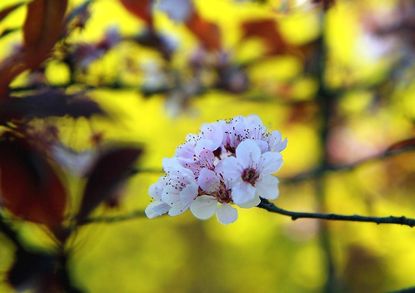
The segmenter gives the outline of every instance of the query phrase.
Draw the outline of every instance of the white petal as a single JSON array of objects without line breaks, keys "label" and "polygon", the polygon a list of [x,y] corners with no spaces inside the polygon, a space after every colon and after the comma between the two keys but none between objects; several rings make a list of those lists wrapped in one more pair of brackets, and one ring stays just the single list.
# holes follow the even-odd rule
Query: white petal
[{"label": "white petal", "polygon": [[161,196],[163,191],[163,189],[165,186],[164,177],[160,177],[158,181],[150,186],[148,191],[150,196],[155,200],[161,200]]},{"label": "white petal", "polygon": [[249,135],[251,139],[258,140],[256,139],[261,139],[266,129],[261,120],[257,115],[251,115],[247,117],[246,116],[245,123],[246,127],[249,131]]},{"label": "white petal", "polygon": [[168,213],[170,217],[171,216],[176,216],[183,213],[184,212],[189,208],[190,204],[190,202],[183,202],[179,201],[175,203],[171,206],[171,207]]},{"label": "white petal", "polygon": [[239,205],[247,203],[253,200],[255,196],[255,187],[248,183],[242,181],[237,183],[232,186],[232,192],[231,190],[232,199],[234,203]]},{"label": "white petal", "polygon": [[276,146],[276,150],[280,152],[284,150],[287,146],[288,140],[286,137],[286,139],[282,141]]},{"label": "white petal", "polygon": [[220,180],[217,175],[213,171],[206,168],[204,168],[200,171],[199,176],[197,182],[201,189],[207,193],[211,193],[218,190],[220,182]]},{"label": "white petal", "polygon": [[236,150],[236,156],[239,163],[244,168],[250,167],[254,167],[259,160],[261,155],[261,153],[260,149],[256,143],[255,141],[248,139],[243,141],[238,145],[238,146]]},{"label": "white petal", "polygon": [[168,203],[166,204],[173,205],[176,201],[177,203],[180,199],[179,195],[180,191],[170,185],[169,185],[164,188],[161,197],[162,201]]},{"label": "white petal", "polygon": [[270,150],[273,151],[281,152],[282,151],[286,148],[287,144],[287,139],[283,140],[282,141],[282,137],[279,131],[273,131],[268,140],[270,145]]},{"label": "white petal", "polygon": [[212,142],[211,147],[212,147],[212,151],[216,150],[222,144],[224,136],[224,121],[219,121],[217,122],[203,125],[201,128],[201,132],[203,137],[211,141]]},{"label": "white petal", "polygon": [[145,213],[147,217],[151,219],[162,215],[168,212],[170,208],[171,207],[167,204],[163,202],[159,201],[154,201],[148,205],[145,210]]},{"label": "white petal", "polygon": [[195,153],[194,145],[192,143],[188,142],[180,146],[176,149],[176,157],[178,158],[179,162],[188,163],[189,163],[193,162]]},{"label": "white petal", "polygon": [[205,195],[203,195],[198,197],[191,203],[190,209],[194,216],[199,219],[204,220],[205,220],[211,217],[215,212],[217,208],[217,202],[213,197]]},{"label": "white petal", "polygon": [[217,209],[216,216],[220,223],[225,224],[229,224],[235,222],[238,216],[237,210],[231,206],[227,204],[224,204],[217,207]]},{"label": "white petal", "polygon": [[253,200],[250,201],[246,203],[238,205],[240,206],[238,207],[245,208],[250,208],[258,206],[261,201],[259,196],[257,195],[256,195]]},{"label": "white petal", "polygon": [[257,190],[256,191],[259,196],[267,199],[271,199],[272,200],[277,198],[279,194],[278,185],[279,182],[277,178],[271,175],[266,175],[268,176],[264,176],[257,181],[256,186]]},{"label": "white petal", "polygon": [[186,142],[192,143],[194,146],[196,143],[200,138],[198,134],[189,134],[185,136],[187,137],[185,138]]},{"label": "white petal", "polygon": [[269,151],[269,147],[268,142],[261,139],[256,139],[255,141],[259,148],[260,148],[261,152],[261,153],[265,153],[265,152]]},{"label": "white petal", "polygon": [[282,157],[280,153],[276,152],[269,152],[262,154],[262,155],[260,159],[260,163],[258,168],[261,174],[266,175],[272,174],[279,170],[282,164]]},{"label": "white petal", "polygon": [[181,202],[190,204],[196,197],[198,192],[198,187],[196,183],[190,183],[192,184],[188,184],[179,194],[179,198]]},{"label": "white petal", "polygon": [[238,162],[238,160],[234,157],[228,157],[223,160],[221,166],[222,171],[223,169],[223,174],[227,180],[234,181],[240,179],[242,173],[242,169]]},{"label": "white petal", "polygon": [[192,171],[184,167],[183,167],[177,157],[172,157],[174,158],[164,158],[162,162],[163,168],[165,172],[169,175],[170,174],[174,174],[171,176],[178,176],[186,178],[190,180],[194,179],[194,175]]},{"label": "white petal", "polygon": [[208,139],[203,138],[198,141],[195,147],[195,152],[198,156],[202,151],[208,150],[212,151],[214,150],[214,146],[212,141]]},{"label": "white petal", "polygon": [[178,176],[186,178],[189,180],[194,179],[194,175],[192,171],[184,167],[183,166],[176,157],[172,157],[174,158],[164,158],[162,163],[164,171],[169,175],[169,174],[173,174],[173,176]]},{"label": "white petal", "polygon": [[165,172],[170,172],[176,170],[177,170],[178,167],[181,166],[177,159],[175,158],[164,158],[162,162],[162,165]]},{"label": "white petal", "polygon": [[213,152],[209,150],[202,150],[199,155],[199,161],[202,167],[203,166],[213,168],[214,166],[214,160],[215,158]]}]

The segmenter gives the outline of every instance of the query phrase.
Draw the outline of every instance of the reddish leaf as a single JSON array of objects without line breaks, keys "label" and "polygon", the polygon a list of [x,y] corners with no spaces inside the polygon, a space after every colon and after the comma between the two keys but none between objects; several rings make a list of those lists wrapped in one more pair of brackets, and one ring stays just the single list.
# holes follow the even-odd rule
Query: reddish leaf
[{"label": "reddish leaf", "polygon": [[221,33],[219,27],[215,24],[204,19],[198,14],[195,9],[193,13],[189,19],[186,23],[186,25],[189,29],[198,39],[202,45],[208,50],[212,51],[221,49]]},{"label": "reddish leaf", "polygon": [[63,219],[67,197],[66,191],[60,179],[52,167],[41,154],[20,138],[13,137],[4,138],[0,143],[0,178],[1,200],[4,206],[15,215],[24,219],[38,223],[44,224],[53,229],[59,227]]},{"label": "reddish leaf", "polygon": [[1,11],[0,12],[0,21],[1,21],[5,18],[12,12],[23,5],[25,3],[17,3],[17,4],[7,7]]},{"label": "reddish leaf", "polygon": [[262,40],[266,46],[268,50],[267,54],[281,54],[286,53],[289,47],[283,38],[279,30],[278,25],[274,19],[261,19],[259,20],[250,20],[242,23],[243,36],[242,37],[243,39],[252,38],[258,38]]},{"label": "reddish leaf", "polygon": [[47,59],[55,44],[61,35],[63,30],[64,16],[67,6],[67,0],[34,0],[28,4],[28,10],[23,29],[24,47],[19,49],[12,55],[4,60],[0,65],[0,76],[2,76],[0,83],[0,99],[7,99],[7,89],[12,80],[24,71],[28,69],[33,69],[39,66],[43,61]]},{"label": "reddish leaf", "polygon": [[122,186],[127,178],[132,174],[134,164],[141,154],[143,149],[135,147],[116,147],[108,150],[99,157],[90,172],[84,192],[80,209],[78,216],[78,221],[82,221],[84,219],[101,203],[108,200],[111,201]]},{"label": "reddish leaf", "polygon": [[43,62],[47,58],[55,44],[58,40],[63,32],[64,17],[67,6],[67,0],[35,0],[28,5],[28,12],[23,29],[24,43],[26,51],[26,64],[31,68],[35,68]]},{"label": "reddish leaf", "polygon": [[120,1],[125,8],[132,14],[138,18],[145,21],[149,26],[152,26],[153,20],[152,12],[151,9],[152,1],[150,0],[120,0]]},{"label": "reddish leaf", "polygon": [[68,95],[61,91],[49,90],[48,91],[20,98],[11,98],[0,102],[0,124],[16,119],[27,119],[51,117],[57,117],[68,116],[76,118],[83,117],[90,117],[97,114],[103,115],[104,113],[102,109],[92,100],[80,94],[76,94]]},{"label": "reddish leaf", "polygon": [[410,139],[406,139],[393,144],[387,148],[387,151],[395,151],[408,148],[411,148],[415,147],[415,138],[408,138]]},{"label": "reddish leaf", "polygon": [[51,48],[59,38],[63,30],[64,17],[67,6],[67,0],[35,0],[28,4],[28,13],[23,27],[24,37],[24,43],[27,48]]}]

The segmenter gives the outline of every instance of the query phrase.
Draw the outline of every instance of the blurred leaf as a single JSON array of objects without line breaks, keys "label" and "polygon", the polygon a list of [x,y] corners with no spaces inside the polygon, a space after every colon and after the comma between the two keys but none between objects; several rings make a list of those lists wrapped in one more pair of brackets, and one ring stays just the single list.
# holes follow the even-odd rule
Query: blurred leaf
[{"label": "blurred leaf", "polygon": [[286,53],[289,46],[285,41],[279,30],[277,22],[273,19],[256,19],[243,22],[241,26],[243,32],[242,39],[255,38],[261,39],[264,43],[268,50],[267,54],[281,54]]},{"label": "blurred leaf", "polygon": [[40,286],[44,279],[46,275],[52,275],[55,269],[55,257],[52,255],[45,252],[41,252],[29,251],[21,249],[17,249],[15,257],[15,261],[10,269],[7,274],[7,280],[10,285],[14,288],[18,290],[25,288],[36,286]]},{"label": "blurred leaf", "polygon": [[47,59],[55,44],[63,34],[64,25],[64,17],[67,6],[67,0],[35,0],[29,3],[27,14],[23,28],[24,50],[24,61],[27,68],[25,69],[36,69],[41,63]]},{"label": "blurred leaf", "polygon": [[13,80],[17,76],[27,69],[33,69],[39,66],[43,61],[47,59],[55,44],[60,37],[63,31],[64,16],[67,5],[67,0],[34,0],[28,4],[28,10],[23,29],[24,47],[16,49],[14,53],[3,61],[0,65],[0,75],[2,78],[0,81],[0,101],[9,98],[6,94],[8,86]]},{"label": "blurred leaf", "polygon": [[194,10],[188,21],[187,20],[186,25],[191,32],[196,36],[202,45],[208,50],[221,50],[221,33],[219,27],[214,23],[208,21],[204,19],[198,14],[196,10]]},{"label": "blurred leaf", "polygon": [[120,1],[125,8],[132,14],[138,18],[144,20],[147,24],[151,26],[153,21],[153,18],[151,8],[152,1],[150,0],[120,0]]},{"label": "blurred leaf", "polygon": [[44,224],[53,229],[58,227],[63,220],[67,199],[67,194],[64,186],[52,167],[42,155],[21,138],[17,138],[12,135],[0,141],[0,177],[1,199],[4,206],[15,215],[29,221]]},{"label": "blurred leaf", "polygon": [[108,150],[101,155],[96,161],[89,174],[84,192],[80,209],[77,217],[79,222],[84,219],[101,203],[105,201],[112,201],[114,196],[116,195],[126,180],[133,172],[133,168],[136,161],[142,153],[142,149],[137,147],[116,147]]},{"label": "blurred leaf", "polygon": [[0,11],[0,21],[1,21],[7,17],[7,16],[18,8],[22,6],[25,3],[21,2],[16,4],[15,4],[8,7]]},{"label": "blurred leaf", "polygon": [[[43,50],[47,50],[51,49],[62,33],[65,13],[67,6],[67,0],[35,0],[28,4],[28,13],[23,27],[24,37],[24,43],[27,48],[43,48]],[[33,52],[37,54],[40,52]]]},{"label": "blurred leaf", "polygon": [[95,102],[83,95],[79,94],[65,94],[63,91],[49,90],[44,92],[24,97],[13,97],[2,102],[0,102],[0,124],[16,119],[26,119],[68,116],[75,118],[84,117],[90,117],[97,114],[103,115],[104,113],[102,109]]}]

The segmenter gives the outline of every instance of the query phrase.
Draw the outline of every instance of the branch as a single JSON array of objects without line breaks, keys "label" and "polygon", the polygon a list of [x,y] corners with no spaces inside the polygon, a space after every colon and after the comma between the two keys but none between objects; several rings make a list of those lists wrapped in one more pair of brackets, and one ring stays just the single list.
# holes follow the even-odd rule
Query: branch
[{"label": "branch", "polygon": [[[331,214],[323,213],[301,212],[290,211],[283,209],[266,200],[261,198],[261,202],[258,207],[268,211],[274,213],[290,217],[294,221],[298,219],[315,219],[335,221],[363,222],[367,223],[386,224],[391,224],[402,225],[411,227],[415,227],[415,219],[402,216],[375,217],[356,215],[344,215],[329,213]],[[122,222],[130,220],[145,218],[145,214],[143,210],[136,210],[129,213],[121,215],[113,216],[92,217],[85,220],[79,225],[86,225],[100,223],[109,224]]]},{"label": "branch", "polygon": [[124,222],[124,221],[137,219],[146,217],[145,216],[145,214],[143,210],[136,210],[129,213],[115,216],[108,216],[94,217],[88,218],[78,224],[80,225],[84,225],[100,223],[110,224],[111,223]]},{"label": "branch", "polygon": [[361,222],[381,224],[395,224],[413,227],[415,226],[415,219],[409,218],[402,216],[375,217],[356,215],[345,215],[320,213],[304,212],[299,212],[289,211],[278,207],[272,203],[265,199],[261,199],[261,203],[257,206],[270,212],[279,214],[291,217],[293,221],[304,218],[309,219],[318,219],[336,221],[342,221]]}]

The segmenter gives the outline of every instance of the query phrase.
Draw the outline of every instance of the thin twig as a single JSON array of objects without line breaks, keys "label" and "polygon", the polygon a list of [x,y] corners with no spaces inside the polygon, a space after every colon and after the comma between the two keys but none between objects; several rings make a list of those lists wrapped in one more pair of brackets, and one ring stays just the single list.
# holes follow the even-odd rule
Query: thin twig
[{"label": "thin twig", "polygon": [[124,221],[137,219],[146,217],[145,216],[145,214],[143,210],[136,210],[129,213],[120,215],[112,216],[106,216],[94,217],[88,218],[80,223],[78,224],[81,225],[85,225],[99,223],[104,223],[108,224],[111,223],[124,222]]},{"label": "thin twig", "polygon": [[399,216],[376,217],[356,215],[345,215],[329,213],[298,212],[286,210],[279,207],[268,201],[269,200],[262,199],[258,207],[266,210],[270,212],[288,216],[294,221],[298,219],[316,219],[336,221],[342,221],[361,222],[381,224],[394,224],[407,226],[411,227],[415,227],[415,219],[404,217],[406,216]]},{"label": "thin twig", "polygon": [[[292,220],[303,219],[315,219],[335,221],[356,222],[361,222],[381,224],[391,224],[402,225],[411,227],[415,227],[415,219],[404,216],[397,216],[377,217],[357,215],[345,215],[329,213],[298,212],[283,209],[277,206],[265,199],[261,199],[261,202],[258,207],[268,211],[274,213],[290,217]],[[123,222],[125,221],[144,218],[145,214],[143,210],[136,210],[129,213],[115,216],[96,217],[88,218],[79,225],[86,225],[90,224],[103,223],[107,224]]]}]

